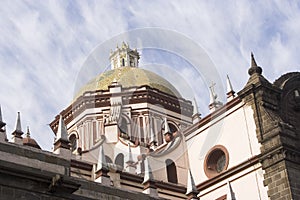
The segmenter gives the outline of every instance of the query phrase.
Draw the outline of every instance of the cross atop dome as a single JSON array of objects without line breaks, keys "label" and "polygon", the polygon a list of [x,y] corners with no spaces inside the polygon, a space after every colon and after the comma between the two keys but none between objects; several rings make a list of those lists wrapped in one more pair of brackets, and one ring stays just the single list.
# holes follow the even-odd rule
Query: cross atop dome
[{"label": "cross atop dome", "polygon": [[121,47],[116,46],[118,47],[113,51],[111,51],[110,55],[111,69],[114,69],[122,67],[138,67],[139,58],[140,58],[138,51],[135,48],[134,50],[130,49],[129,45],[124,42],[123,42],[121,46]]}]

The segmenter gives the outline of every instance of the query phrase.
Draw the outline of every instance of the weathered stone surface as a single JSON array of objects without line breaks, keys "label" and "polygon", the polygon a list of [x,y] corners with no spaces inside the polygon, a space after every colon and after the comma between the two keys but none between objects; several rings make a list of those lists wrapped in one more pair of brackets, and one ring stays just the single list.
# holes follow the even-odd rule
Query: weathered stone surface
[{"label": "weathered stone surface", "polygon": [[256,74],[255,76],[251,76],[247,84],[239,94],[247,104],[251,105],[251,106],[254,111],[254,117],[257,129],[256,130],[258,140],[261,144],[261,149],[262,157],[261,162],[262,166],[265,171],[264,178],[264,185],[268,187],[268,195],[271,200],[276,199],[300,199],[299,191],[300,181],[300,154],[299,150],[300,142],[300,130],[297,128],[300,123],[299,111],[295,110],[295,102],[290,95],[295,89],[300,87],[300,73],[297,73],[292,76],[284,76],[277,81],[272,85],[260,74]]}]

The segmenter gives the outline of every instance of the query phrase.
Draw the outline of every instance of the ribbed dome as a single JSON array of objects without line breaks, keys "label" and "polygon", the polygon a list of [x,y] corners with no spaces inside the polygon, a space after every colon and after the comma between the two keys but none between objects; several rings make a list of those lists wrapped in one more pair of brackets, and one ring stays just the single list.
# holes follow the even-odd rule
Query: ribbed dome
[{"label": "ribbed dome", "polygon": [[90,81],[84,86],[80,89],[76,96],[76,98],[84,94],[84,92],[89,91],[104,90],[108,90],[108,86],[112,84],[113,81],[117,81],[123,88],[134,87],[138,87],[146,85],[159,90],[166,93],[177,97],[181,97],[177,90],[166,80],[158,75],[150,71],[143,69],[135,67],[120,67],[100,74]]}]

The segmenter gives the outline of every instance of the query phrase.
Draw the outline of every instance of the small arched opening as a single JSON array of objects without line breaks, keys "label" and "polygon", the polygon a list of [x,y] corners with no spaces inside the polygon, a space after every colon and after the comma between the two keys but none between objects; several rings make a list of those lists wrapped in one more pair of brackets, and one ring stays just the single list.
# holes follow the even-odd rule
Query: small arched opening
[{"label": "small arched opening", "polygon": [[71,134],[69,138],[70,143],[71,147],[71,150],[72,152],[76,150],[77,148],[77,138],[75,134]]},{"label": "small arched opening", "polygon": [[122,66],[125,66],[125,60],[126,59],[122,58]]},{"label": "small arched opening", "polygon": [[128,134],[128,123],[126,119],[124,119],[126,118],[122,116],[119,122],[119,128],[121,132],[121,133]]},{"label": "small arched opening", "polygon": [[115,160],[115,164],[119,166],[123,169],[124,167],[124,155],[121,153],[120,153],[116,156]]},{"label": "small arched opening", "polygon": [[175,163],[170,159],[167,159],[165,162],[166,166],[167,174],[168,183],[169,182],[177,184],[178,182],[177,175],[177,171]]}]

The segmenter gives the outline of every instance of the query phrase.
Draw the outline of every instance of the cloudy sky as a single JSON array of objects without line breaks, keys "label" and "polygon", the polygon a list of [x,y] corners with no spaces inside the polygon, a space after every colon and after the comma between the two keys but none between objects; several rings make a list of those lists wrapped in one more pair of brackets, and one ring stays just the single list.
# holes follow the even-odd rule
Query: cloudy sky
[{"label": "cloudy sky", "polygon": [[[247,71],[250,60],[250,51],[254,52],[258,64],[263,67],[263,74],[272,82],[282,74],[291,71],[299,71],[300,33],[300,4],[296,1],[204,1],[136,1],[69,1],[65,0],[33,1],[21,1],[1,0],[0,5],[0,102],[4,121],[7,123],[7,132],[9,137],[15,126],[17,111],[21,112],[23,132],[29,124],[31,131],[31,135],[36,139],[43,149],[51,150],[54,135],[48,125],[60,111],[68,106],[74,95],[75,82],[81,73],[86,60],[96,47],[114,38],[118,41],[118,36],[133,30],[149,28],[157,28],[170,31],[175,35],[185,36],[186,40],[181,40],[180,45],[187,40],[187,46],[193,43],[203,50],[210,59],[221,78],[221,83],[225,84],[225,78],[228,73],[236,92],[240,90],[246,82],[248,77]],[[141,63],[147,66],[152,63],[174,71],[172,66],[179,62],[181,66],[175,66],[176,70],[190,86],[195,93],[201,111],[204,116],[208,112],[207,107],[209,99],[203,94],[207,94],[207,87],[203,88],[203,83],[196,86],[191,68],[188,57],[183,59],[173,52],[171,56],[165,53],[151,50],[142,51]],[[145,41],[139,43],[141,51]]]}]

